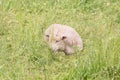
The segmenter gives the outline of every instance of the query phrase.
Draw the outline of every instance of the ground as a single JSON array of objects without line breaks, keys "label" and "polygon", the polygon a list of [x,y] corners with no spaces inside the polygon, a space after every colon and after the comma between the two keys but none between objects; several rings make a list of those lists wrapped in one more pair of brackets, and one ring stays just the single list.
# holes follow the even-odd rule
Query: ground
[{"label": "ground", "polygon": [[[0,80],[120,80],[120,9],[119,0],[0,0]],[[72,55],[67,56],[61,52],[55,55],[45,42],[43,37],[45,29],[50,25],[55,23],[64,24],[72,27],[79,33],[83,40],[84,44],[84,51],[76,51],[76,53]]]}]

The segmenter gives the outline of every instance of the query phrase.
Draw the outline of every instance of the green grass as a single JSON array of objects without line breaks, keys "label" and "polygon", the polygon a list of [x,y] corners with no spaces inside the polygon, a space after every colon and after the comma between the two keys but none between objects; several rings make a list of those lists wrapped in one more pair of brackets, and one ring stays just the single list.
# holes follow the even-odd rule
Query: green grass
[{"label": "green grass", "polygon": [[[120,4],[120,0],[0,0],[0,80],[120,80]],[[46,44],[43,38],[44,31],[50,24],[58,23],[67,25],[71,26],[76,29],[76,30],[81,36],[84,42],[84,50],[75,54],[68,56],[61,52],[55,56],[52,51]]]}]

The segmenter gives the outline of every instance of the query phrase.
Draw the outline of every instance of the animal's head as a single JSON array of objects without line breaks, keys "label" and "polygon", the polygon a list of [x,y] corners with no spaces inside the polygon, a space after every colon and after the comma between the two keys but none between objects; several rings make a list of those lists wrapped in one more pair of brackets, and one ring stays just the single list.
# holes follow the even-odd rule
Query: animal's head
[{"label": "animal's head", "polygon": [[63,41],[65,41],[67,37],[65,36],[56,35],[52,35],[48,34],[50,35],[45,35],[46,40],[49,44],[50,46],[53,50],[53,51],[57,52],[58,51],[63,51],[65,48],[65,42]]}]

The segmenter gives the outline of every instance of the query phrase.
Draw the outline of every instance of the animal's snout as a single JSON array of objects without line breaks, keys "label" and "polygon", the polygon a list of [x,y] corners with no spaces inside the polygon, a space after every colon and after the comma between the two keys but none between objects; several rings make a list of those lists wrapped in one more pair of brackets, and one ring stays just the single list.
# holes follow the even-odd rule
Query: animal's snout
[{"label": "animal's snout", "polygon": [[55,52],[58,51],[58,47],[54,45],[51,45],[51,46],[54,52],[55,50]]}]

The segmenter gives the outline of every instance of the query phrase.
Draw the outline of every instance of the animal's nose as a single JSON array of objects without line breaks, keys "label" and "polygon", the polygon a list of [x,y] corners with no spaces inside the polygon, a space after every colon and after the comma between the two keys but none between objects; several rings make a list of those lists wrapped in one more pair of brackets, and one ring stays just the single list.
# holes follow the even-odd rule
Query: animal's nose
[{"label": "animal's nose", "polygon": [[57,48],[52,48],[55,53],[57,50]]}]

